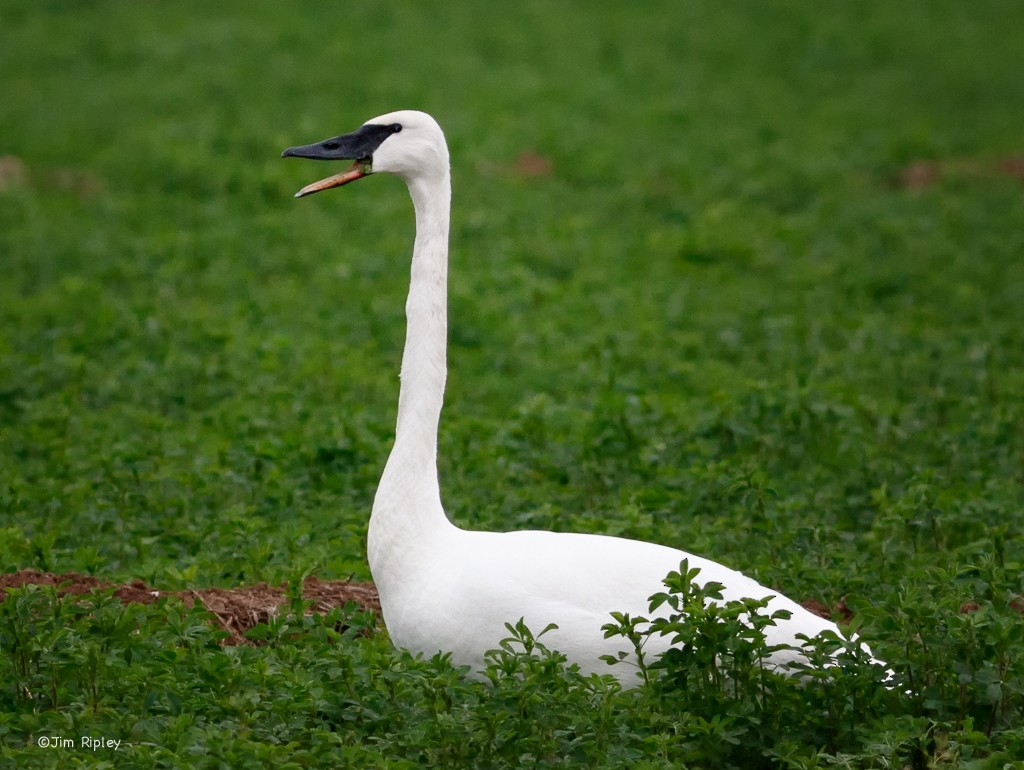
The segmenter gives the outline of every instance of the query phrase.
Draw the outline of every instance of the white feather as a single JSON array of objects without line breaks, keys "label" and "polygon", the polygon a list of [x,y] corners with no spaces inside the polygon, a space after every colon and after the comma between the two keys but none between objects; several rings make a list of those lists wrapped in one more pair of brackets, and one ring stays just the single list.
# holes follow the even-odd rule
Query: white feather
[{"label": "white feather", "polygon": [[[369,525],[368,560],[380,597],[386,626],[396,645],[429,655],[442,651],[452,653],[454,662],[481,669],[486,651],[495,649],[508,634],[505,624],[522,618],[535,633],[552,622],[558,627],[542,640],[588,672],[613,673],[627,686],[638,683],[631,666],[608,667],[599,657],[630,649],[622,637],[605,639],[602,630],[615,611],[648,617],[648,597],[664,589],[662,580],[685,559],[700,571],[696,582],[724,584],[723,599],[771,598],[767,611],[787,610],[792,617],[766,629],[769,644],[801,645],[798,635],[812,636],[838,627],[741,573],[710,560],[663,545],[605,536],[537,531],[495,532],[463,530],[451,524],[442,507],[436,467],[437,432],[445,388],[448,239],[451,191],[448,150],[442,130],[429,114],[402,110],[372,119],[369,124],[402,125],[373,152],[372,173],[394,173],[407,183],[416,212],[416,232],[407,309],[407,337],[403,355],[396,438],[378,488]],[[800,656],[796,651],[777,652],[772,661],[779,665]],[[656,638],[645,648],[652,653],[666,648],[668,639]]]}]

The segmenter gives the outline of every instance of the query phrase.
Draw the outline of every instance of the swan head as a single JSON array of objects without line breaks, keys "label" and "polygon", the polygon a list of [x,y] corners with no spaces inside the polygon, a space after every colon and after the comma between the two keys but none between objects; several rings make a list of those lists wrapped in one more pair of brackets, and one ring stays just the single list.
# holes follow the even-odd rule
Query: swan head
[{"label": "swan head", "polygon": [[297,157],[321,160],[354,160],[353,165],[347,170],[308,185],[295,194],[297,198],[352,182],[374,173],[389,173],[397,175],[409,184],[415,181],[448,174],[449,160],[445,137],[438,123],[429,115],[420,111],[402,110],[372,118],[355,131],[312,144],[288,148],[282,153],[282,157]]}]

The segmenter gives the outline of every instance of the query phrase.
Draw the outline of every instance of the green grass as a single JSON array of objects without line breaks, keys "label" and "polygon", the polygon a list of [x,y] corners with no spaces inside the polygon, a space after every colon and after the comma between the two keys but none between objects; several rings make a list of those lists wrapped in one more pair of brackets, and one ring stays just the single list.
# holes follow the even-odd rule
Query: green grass
[{"label": "green grass", "polygon": [[[684,666],[627,695],[560,669],[549,657],[505,655],[488,684],[467,680],[440,660],[416,661],[391,649],[383,633],[338,632],[336,618],[280,621],[259,648],[221,649],[201,614],[168,604],[130,609],[99,598],[84,606],[25,590],[0,605],[0,767],[222,767],[602,766],[615,767],[1001,767],[1024,756],[1024,629],[1013,599],[1024,592],[1024,199],[1021,179],[999,171],[999,160],[1023,154],[1022,6],[1004,2],[880,3],[815,8],[799,3],[524,4],[485,11],[483,3],[381,4],[47,2],[6,0],[0,12],[0,288],[0,567],[78,571],[172,588],[368,574],[364,553],[367,514],[392,435],[413,212],[400,181],[381,178],[298,202],[290,196],[324,168],[278,158],[281,149],[349,130],[375,114],[408,107],[430,110],[446,129],[454,158],[450,376],[438,458],[447,511],[463,527],[593,530],[663,542],[719,559],[796,598],[847,603],[874,649],[892,664],[911,693],[876,691],[862,663],[819,688],[772,682],[757,692],[678,684]],[[117,752],[37,748],[38,735],[102,735],[134,744]],[[901,170],[913,162],[937,164],[939,179],[916,191],[897,184]],[[515,172],[523,151],[550,159],[550,176]]]}]

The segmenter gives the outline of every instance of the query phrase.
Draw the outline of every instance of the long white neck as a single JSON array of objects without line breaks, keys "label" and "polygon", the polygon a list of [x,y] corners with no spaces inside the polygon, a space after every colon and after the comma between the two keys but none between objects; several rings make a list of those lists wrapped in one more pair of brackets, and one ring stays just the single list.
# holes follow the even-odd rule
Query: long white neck
[{"label": "long white neck", "polygon": [[441,506],[436,463],[438,425],[442,407],[446,377],[447,300],[447,271],[451,189],[449,172],[425,180],[414,179],[408,183],[416,214],[416,236],[412,259],[410,288],[406,306],[407,332],[401,367],[401,380],[395,442],[378,486],[369,527],[368,556],[374,579],[379,583],[389,575],[395,575],[420,553],[438,536],[453,529]]}]

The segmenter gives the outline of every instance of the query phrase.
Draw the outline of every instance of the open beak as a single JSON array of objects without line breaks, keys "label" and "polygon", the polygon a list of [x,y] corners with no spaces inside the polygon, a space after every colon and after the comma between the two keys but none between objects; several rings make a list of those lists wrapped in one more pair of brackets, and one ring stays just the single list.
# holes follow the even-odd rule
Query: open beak
[{"label": "open beak", "polygon": [[312,144],[288,148],[282,153],[282,157],[296,157],[319,160],[355,160],[354,164],[346,171],[331,176],[303,187],[294,197],[302,197],[331,188],[344,185],[362,178],[372,173],[373,154],[384,140],[401,129],[400,125],[365,124],[356,131]]},{"label": "open beak", "polygon": [[352,167],[345,171],[325,178],[307,185],[295,194],[296,199],[318,192],[335,187],[342,186],[367,176],[372,173],[370,160],[353,162]]},{"label": "open beak", "polygon": [[349,169],[305,186],[294,195],[298,198],[355,181],[372,173],[372,150],[367,153],[368,148],[364,142],[359,141],[359,131],[354,133],[337,137],[313,144],[293,147],[284,150],[281,157],[297,157],[318,160],[335,160],[350,159],[355,161]]}]

